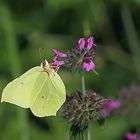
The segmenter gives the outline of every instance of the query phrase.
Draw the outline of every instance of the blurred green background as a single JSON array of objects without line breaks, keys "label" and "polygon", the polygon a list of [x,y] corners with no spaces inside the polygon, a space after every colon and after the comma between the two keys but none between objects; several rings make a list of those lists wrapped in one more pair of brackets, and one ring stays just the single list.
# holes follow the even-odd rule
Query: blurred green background
[{"label": "blurred green background", "polygon": [[[55,48],[63,52],[76,46],[79,37],[93,35],[95,38],[95,42],[97,46],[96,63],[96,69],[100,75],[98,76],[91,72],[86,74],[86,88],[89,90],[93,90],[102,95],[109,98],[117,98],[118,91],[123,87],[130,85],[132,83],[139,83],[140,75],[140,66],[139,62],[140,58],[140,0],[91,0],[14,0],[1,0],[0,3],[0,94],[7,83],[32,67],[40,64],[40,59],[38,51],[40,47],[45,48],[44,57],[50,60],[53,55],[51,52],[51,48]],[[61,114],[59,112],[57,117],[35,118],[29,110],[26,110],[10,104],[4,103],[0,105],[0,140],[69,140],[68,135],[69,125],[64,122],[61,118]],[[103,129],[96,124],[91,124],[91,130],[92,140],[99,140],[103,139],[108,140],[123,140],[123,136],[125,132],[131,129],[131,122],[118,116],[107,118],[107,120]],[[68,94],[81,89],[80,84],[80,75],[78,74],[68,72],[64,69],[60,69],[60,74],[65,83]]]}]

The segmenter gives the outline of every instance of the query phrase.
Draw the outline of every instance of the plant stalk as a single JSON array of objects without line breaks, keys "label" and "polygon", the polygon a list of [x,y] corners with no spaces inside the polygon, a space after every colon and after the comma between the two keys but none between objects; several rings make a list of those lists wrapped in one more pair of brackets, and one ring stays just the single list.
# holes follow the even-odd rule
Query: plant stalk
[{"label": "plant stalk", "polygon": [[[84,71],[82,71],[81,74],[81,81],[82,93],[85,97],[86,94],[86,90],[85,83]],[[85,136],[85,140],[91,140],[90,129],[88,126],[88,134],[86,138]]]},{"label": "plant stalk", "polygon": [[83,71],[81,74],[81,81],[82,93],[83,95],[87,95],[86,94],[85,81],[84,73]]}]

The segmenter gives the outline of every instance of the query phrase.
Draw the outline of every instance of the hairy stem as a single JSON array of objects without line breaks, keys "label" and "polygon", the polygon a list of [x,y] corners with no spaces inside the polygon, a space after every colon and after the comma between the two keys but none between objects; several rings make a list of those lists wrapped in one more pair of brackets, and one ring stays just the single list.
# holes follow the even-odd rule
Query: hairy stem
[{"label": "hairy stem", "polygon": [[86,139],[91,140],[90,128],[88,128],[88,138]]},{"label": "hairy stem", "polygon": [[82,93],[84,96],[86,94],[85,81],[84,72],[82,72],[81,75],[81,81]]},{"label": "hairy stem", "polygon": [[[81,73],[81,81],[82,93],[83,95],[87,95],[86,94],[85,81],[84,72],[83,70]],[[90,132],[90,128],[88,128],[88,132],[87,139],[85,136],[85,140],[91,140]]]}]

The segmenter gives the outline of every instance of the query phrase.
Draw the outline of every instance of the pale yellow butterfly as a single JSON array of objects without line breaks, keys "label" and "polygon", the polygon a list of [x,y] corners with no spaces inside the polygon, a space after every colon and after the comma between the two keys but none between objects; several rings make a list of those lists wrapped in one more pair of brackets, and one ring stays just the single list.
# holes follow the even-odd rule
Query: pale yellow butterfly
[{"label": "pale yellow butterfly", "polygon": [[18,78],[9,83],[4,89],[2,93],[1,103],[2,102],[7,102],[18,105],[19,106],[25,108],[30,108],[33,114],[38,117],[51,116],[51,115],[55,116],[57,112],[65,101],[66,97],[66,92],[64,84],[61,78],[60,77],[49,64],[45,59],[41,64],[41,66],[38,66],[31,69],[26,72]]}]

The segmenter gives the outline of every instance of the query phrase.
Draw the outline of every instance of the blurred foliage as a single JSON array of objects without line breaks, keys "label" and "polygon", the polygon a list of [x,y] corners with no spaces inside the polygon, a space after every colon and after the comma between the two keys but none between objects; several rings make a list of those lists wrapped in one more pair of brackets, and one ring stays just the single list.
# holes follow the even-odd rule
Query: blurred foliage
[{"label": "blurred foliage", "polygon": [[[43,56],[49,60],[51,60],[52,55],[51,50],[52,47],[64,52],[69,49],[75,47],[79,38],[82,36],[94,35],[97,46],[96,64],[99,75],[98,77],[92,72],[86,74],[86,88],[89,90],[93,90],[107,97],[116,98],[119,90],[121,88],[132,83],[139,83],[140,75],[140,67],[139,63],[140,57],[140,44],[139,40],[140,36],[140,0],[130,0],[126,1],[116,0],[113,1],[109,0],[104,1],[102,0],[72,0],[68,1],[64,0],[19,0],[21,1],[13,0],[0,0],[0,52],[1,60],[0,67],[0,88],[1,94],[3,89],[9,81],[18,76],[32,67],[40,64],[40,60],[38,50],[41,47],[45,48]],[[68,140],[68,135],[69,125],[65,124],[61,118],[61,113],[57,117],[35,118],[29,111],[4,103],[0,105],[0,140],[60,140]],[[123,136],[126,131],[131,129],[131,122],[117,116],[115,117],[109,118],[105,124],[104,128],[101,128],[95,124],[91,125],[92,129],[92,139],[97,140],[101,139],[114,140],[123,139]],[[68,73],[65,69],[61,69],[59,73],[66,84],[67,94],[71,94],[76,90],[80,90],[80,75],[75,73]]]}]

